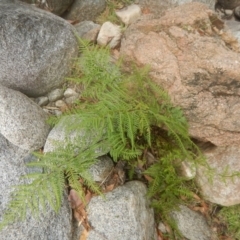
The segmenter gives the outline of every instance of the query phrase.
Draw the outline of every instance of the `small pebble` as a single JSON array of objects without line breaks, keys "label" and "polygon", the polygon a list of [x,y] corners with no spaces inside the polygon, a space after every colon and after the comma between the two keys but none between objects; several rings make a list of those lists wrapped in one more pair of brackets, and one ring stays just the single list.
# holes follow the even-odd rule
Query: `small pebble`
[{"label": "small pebble", "polygon": [[116,14],[121,20],[124,24],[128,25],[132,23],[138,19],[141,15],[141,9],[139,5],[133,4],[131,5],[126,7],[122,9],[115,12]]},{"label": "small pebble", "polygon": [[61,108],[67,108],[67,104],[62,100],[58,100],[55,102],[55,106]]},{"label": "small pebble", "polygon": [[48,94],[49,101],[52,102],[56,101],[62,98],[63,98],[63,89],[56,89],[52,91]]},{"label": "small pebble", "polygon": [[74,95],[76,96],[72,96],[65,99],[66,103],[70,105],[74,103],[78,100],[79,96],[80,95]]},{"label": "small pebble", "polygon": [[54,110],[53,114],[57,116],[63,115],[61,114],[63,113],[59,110]]},{"label": "small pebble", "polygon": [[78,93],[75,93],[77,92],[70,88],[67,88],[64,93],[64,97],[67,98],[73,96],[78,95]]},{"label": "small pebble", "polygon": [[39,97],[35,99],[35,101],[38,105],[42,107],[42,106],[46,106],[49,102],[49,101],[48,97],[44,96],[40,97]]},{"label": "small pebble", "polygon": [[159,222],[158,229],[163,233],[167,233],[167,230],[165,225],[161,222]]}]

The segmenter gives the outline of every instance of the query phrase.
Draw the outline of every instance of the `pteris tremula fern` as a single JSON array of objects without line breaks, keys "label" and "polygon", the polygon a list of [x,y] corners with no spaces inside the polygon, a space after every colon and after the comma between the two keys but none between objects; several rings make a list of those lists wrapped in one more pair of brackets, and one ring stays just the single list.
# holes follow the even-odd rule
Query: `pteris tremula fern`
[{"label": "pteris tremula fern", "polygon": [[157,126],[166,129],[181,150],[183,158],[192,158],[190,150],[196,147],[188,136],[188,127],[187,122],[180,109],[172,105],[169,97],[166,92],[149,78],[147,67],[141,69],[133,67],[131,74],[125,74],[120,71],[121,67],[121,61],[115,61],[110,57],[109,50],[97,47],[89,47],[82,42],[81,48],[82,54],[77,65],[82,74],[81,78],[73,77],[72,80],[76,81],[84,86],[84,90],[82,94],[82,109],[81,105],[73,111],[82,120],[80,124],[71,127],[75,129],[92,129],[93,127],[97,130],[105,131],[111,147],[110,153],[115,160],[121,158],[127,160],[137,156],[142,153],[135,142],[140,136],[146,139],[149,146],[151,146],[151,126]]},{"label": "pteris tremula fern", "polygon": [[[108,146],[109,152],[116,162],[118,159],[132,161],[141,155],[145,146],[151,147],[153,138],[152,127],[164,128],[168,133],[178,153],[170,157],[182,159],[192,159],[194,155],[191,150],[196,149],[188,135],[188,128],[187,123],[180,109],[173,106],[166,92],[160,87],[152,82],[148,75],[147,67],[140,69],[133,67],[131,74],[122,72],[121,61],[115,61],[110,55],[109,50],[95,46],[89,46],[81,40],[81,55],[76,62],[75,75],[70,79],[82,85],[83,91],[80,99],[67,114],[73,114],[76,121],[69,123],[68,131],[81,135],[83,128],[86,133],[91,132],[99,133],[96,139],[92,139],[90,146],[88,140],[84,141],[71,143],[64,147],[57,148],[56,151],[44,154],[37,154],[38,161],[28,164],[28,166],[42,169],[42,171],[26,175],[28,182],[15,188],[10,202],[0,227],[1,228],[13,221],[24,219],[28,213],[39,215],[45,207],[50,205],[57,212],[61,205],[64,188],[68,186],[76,190],[82,198],[84,193],[79,181],[80,177],[85,184],[94,191],[99,193],[99,190],[92,180],[87,171],[101,153],[99,151],[103,144]],[[159,192],[158,187],[162,180],[158,173],[165,166],[161,165],[153,165],[147,172],[155,180],[150,187],[150,197]],[[166,159],[170,156],[168,151]]]},{"label": "pteris tremula fern", "polygon": [[27,166],[38,170],[34,172],[24,175],[22,179],[22,184],[15,187],[12,193],[10,201],[4,214],[2,222],[0,224],[0,229],[11,223],[24,220],[30,214],[37,218],[46,212],[46,208],[51,208],[56,212],[58,212],[62,203],[63,194],[67,187],[70,187],[76,190],[81,198],[84,199],[85,194],[82,185],[79,181],[81,179],[83,184],[94,192],[101,194],[101,193],[97,185],[93,182],[92,178],[88,172],[89,169],[99,156],[107,153],[99,150],[99,144],[92,142],[91,146],[87,146],[81,143],[81,145],[67,144],[67,146],[59,148],[54,152],[49,152],[43,155],[42,153],[33,153],[38,159],[38,161],[28,163]]}]

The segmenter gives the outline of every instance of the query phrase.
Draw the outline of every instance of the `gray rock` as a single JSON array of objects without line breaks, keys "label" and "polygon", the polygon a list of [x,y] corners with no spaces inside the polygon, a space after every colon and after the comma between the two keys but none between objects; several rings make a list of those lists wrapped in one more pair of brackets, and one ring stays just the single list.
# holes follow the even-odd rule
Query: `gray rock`
[{"label": "gray rock", "polygon": [[0,2],[0,23],[1,27],[0,36],[1,40],[0,45],[0,84],[20,91],[29,96],[36,97],[41,96],[53,89],[59,86],[63,83],[64,79],[69,72],[72,59],[76,57],[78,53],[78,44],[73,32],[74,28],[66,21],[46,11],[34,7],[25,3],[15,1],[10,3]]},{"label": "gray rock", "polygon": [[39,97],[35,99],[35,102],[40,106],[46,106],[49,102],[49,101],[48,97],[44,96],[40,97]]},{"label": "gray rock", "polygon": [[[48,137],[44,146],[44,152],[51,152],[56,150],[60,147],[61,148],[66,147],[69,143],[73,144],[78,148],[84,148],[88,147],[93,144],[93,138],[94,140],[97,135],[100,139],[103,135],[103,133],[97,133],[93,131],[86,132],[86,130],[81,128],[80,123],[81,119],[80,118],[75,116],[76,115],[67,115],[69,116],[64,116],[59,122],[51,131],[48,136]],[[105,149],[96,149],[97,152],[99,152],[99,156],[101,156],[105,154],[109,151],[109,147],[107,146],[106,145]]]},{"label": "gray rock", "polygon": [[193,179],[196,175],[196,166],[194,162],[188,160],[184,160],[184,161],[179,162],[176,166],[177,171],[180,176],[185,178],[185,180],[189,180]]},{"label": "gray rock", "polygon": [[44,9],[53,13],[57,15],[60,15],[66,11],[71,4],[72,4],[73,0],[49,0],[45,1],[41,0],[21,0],[19,1],[25,2],[30,4],[34,4],[38,7]]},{"label": "gray rock", "polygon": [[213,10],[214,9],[215,1],[216,0],[167,0],[169,1],[161,0],[139,0],[135,1],[136,4],[140,4],[143,7],[147,7],[150,11],[152,13],[158,17],[160,17],[168,10],[179,5],[181,5],[192,2],[200,2],[206,4],[209,8]]},{"label": "gray rock", "polygon": [[[54,127],[50,132],[45,143],[44,148],[44,152],[52,152],[56,150],[60,147],[65,147],[69,142],[73,143],[78,136],[78,134],[74,131],[70,131],[69,128],[71,125],[76,124],[77,121],[75,116],[69,115],[71,116],[66,116],[61,119],[58,124],[54,126]],[[85,134],[83,131],[81,135],[83,138]]]},{"label": "gray rock", "polygon": [[167,233],[167,229],[163,222],[159,222],[158,227],[158,229],[162,232],[160,233],[165,233],[163,234]]},{"label": "gray rock", "polygon": [[54,110],[54,115],[59,116],[63,115],[62,114],[62,111],[58,110]]},{"label": "gray rock", "polygon": [[70,105],[75,103],[79,98],[79,95],[75,95],[67,98],[65,98],[65,102]]},{"label": "gray rock", "polygon": [[79,98],[80,94],[74,91],[73,89],[69,88],[64,92],[65,102],[68,104],[72,104]]},{"label": "gray rock", "polygon": [[62,100],[58,100],[55,102],[55,106],[61,108],[67,108],[67,104]]},{"label": "gray rock", "polygon": [[[71,217],[71,211],[68,204],[66,197],[59,214],[54,213],[52,210],[48,209],[46,214],[40,217],[40,219],[35,219],[32,217],[28,217],[27,221],[20,222],[10,225],[3,229],[0,233],[0,240],[8,240],[12,239],[17,240],[55,240],[59,239],[64,240],[72,240]],[[12,187],[21,183],[20,177],[28,171],[24,163],[32,159],[27,150],[23,150],[15,146],[9,142],[0,134],[0,221],[1,221],[12,191]]]},{"label": "gray rock", "polygon": [[30,150],[35,150],[41,148],[44,144],[50,129],[47,123],[46,124],[47,115],[35,102],[31,100],[23,94],[17,91],[9,89],[0,85],[0,133],[7,139],[12,143],[19,147],[23,149]]},{"label": "gray rock", "polygon": [[104,0],[75,0],[73,4],[71,6],[68,12],[62,16],[66,19],[73,20],[77,20],[81,21],[88,20],[95,21],[96,17],[101,14],[104,10],[106,6],[106,1]]},{"label": "gray rock", "polygon": [[79,37],[82,37],[87,33],[93,29],[98,28],[100,28],[100,25],[95,23],[91,21],[83,21],[73,26],[76,28],[76,31]]},{"label": "gray rock", "polygon": [[100,30],[101,26],[100,26],[98,27],[97,27],[91,30],[85,34],[84,34],[82,38],[92,43],[96,43],[98,34]]},{"label": "gray rock", "polygon": [[107,156],[101,156],[96,163],[95,163],[90,167],[89,171],[94,181],[99,182],[101,182],[105,180],[109,175],[114,166],[111,158]]},{"label": "gray rock", "polygon": [[230,21],[225,21],[226,27],[229,31],[230,30],[234,37],[236,37],[239,43],[240,43],[240,26],[239,22],[232,20],[228,20]]},{"label": "gray rock", "polygon": [[53,102],[58,100],[64,97],[63,96],[64,90],[62,89],[57,88],[59,89],[55,89],[48,94],[48,98],[50,102]]},{"label": "gray rock", "polygon": [[78,93],[72,89],[71,88],[67,88],[64,92],[64,97],[68,98],[69,97],[73,96],[78,95]]},{"label": "gray rock", "polygon": [[196,212],[191,210],[185,206],[178,206],[180,207],[180,211],[174,211],[170,214],[176,222],[178,228],[184,237],[190,240],[215,240],[214,236],[211,231],[210,227],[208,226],[204,217]]},{"label": "gray rock", "polygon": [[[219,204],[225,206],[230,206],[240,204],[240,179],[237,175],[240,171],[240,153],[239,144],[234,146],[218,147],[211,147],[203,149],[203,153],[206,157],[208,167],[198,166],[197,171],[196,180],[198,184],[205,199],[214,203]],[[208,171],[210,167],[212,170]]]},{"label": "gray rock", "polygon": [[153,210],[149,207],[149,203],[146,197],[146,186],[141,182],[133,181],[125,184],[125,185],[118,187],[111,192],[107,193],[104,199],[100,196],[92,198],[87,208],[89,221],[94,228],[89,233],[87,240],[141,240],[153,240],[157,239],[156,235]]}]

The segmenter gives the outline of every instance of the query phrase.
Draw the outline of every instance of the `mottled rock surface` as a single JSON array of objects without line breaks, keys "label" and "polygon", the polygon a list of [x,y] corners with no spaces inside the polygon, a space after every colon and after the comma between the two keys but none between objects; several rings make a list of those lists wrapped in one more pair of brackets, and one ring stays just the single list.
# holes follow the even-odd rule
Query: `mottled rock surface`
[{"label": "mottled rock surface", "polygon": [[132,23],[138,19],[141,15],[141,9],[139,5],[133,4],[131,5],[126,7],[122,9],[115,11],[116,14],[121,20],[124,24],[128,25]]},{"label": "mottled rock surface", "polygon": [[9,141],[19,147],[23,149],[30,150],[35,150],[39,149],[43,146],[45,142],[50,129],[49,125],[46,122],[47,118],[47,114],[34,102],[23,94],[17,91],[4,87],[0,85],[0,133]]},{"label": "mottled rock surface", "polygon": [[166,13],[167,14],[158,19],[143,20],[136,23],[127,30],[121,44],[121,54],[125,56],[125,60],[133,61],[140,66],[147,65],[151,66],[150,74],[155,82],[164,87],[168,92],[173,102],[182,108],[186,116],[190,126],[190,135],[202,141],[209,141],[218,146],[224,146],[232,144],[236,144],[240,142],[240,134],[239,130],[240,124],[240,76],[239,72],[240,66],[240,57],[239,53],[233,50],[231,45],[227,40],[223,40],[213,29],[223,29],[223,23],[217,19],[216,15],[203,4],[199,3],[189,3],[175,8]]},{"label": "mottled rock surface", "polygon": [[[112,191],[106,194],[105,198],[100,196],[92,198],[88,206],[88,218],[93,228],[89,233],[87,240],[125,240],[157,240],[154,224],[154,219],[153,210],[149,207],[149,203],[146,197],[146,186],[141,182],[135,181],[131,181],[122,186],[118,187]],[[78,237],[75,239],[79,239],[79,235]]]},{"label": "mottled rock surface", "polygon": [[19,1],[25,2],[30,4],[34,4],[38,7],[44,9],[53,13],[57,15],[60,15],[64,13],[70,6],[73,2],[73,0],[49,0],[45,1],[39,0],[21,0]]},{"label": "mottled rock surface", "polygon": [[29,96],[35,97],[40,96],[61,85],[65,79],[66,75],[69,73],[72,59],[78,55],[78,48],[77,41],[74,35],[72,26],[66,21],[46,11],[37,8],[25,3],[15,1],[13,2],[0,2],[0,23],[1,27],[0,36],[1,40],[0,45],[0,84],[22,92]]},{"label": "mottled rock surface", "polygon": [[119,26],[108,21],[102,25],[97,38],[97,43],[102,46],[107,46],[107,44],[110,48],[114,48],[120,43],[121,37],[121,31],[120,26]]},{"label": "mottled rock surface", "polygon": [[106,4],[105,0],[75,0],[74,2],[64,16],[65,19],[76,20],[83,21],[88,20],[95,21],[98,16],[103,12],[106,6]]},{"label": "mottled rock surface", "polygon": [[227,29],[232,32],[232,33],[237,39],[240,44],[240,26],[239,22],[234,20],[229,20],[231,21],[227,21],[225,22],[226,26],[226,30]]},{"label": "mottled rock surface", "polygon": [[220,147],[209,147],[203,150],[204,155],[206,156],[208,165],[212,169],[210,172],[209,168],[198,166],[196,180],[200,187],[203,195],[206,200],[225,206],[229,206],[233,205],[240,204],[240,178],[235,174],[240,172],[240,153],[239,144],[234,146]]},{"label": "mottled rock surface", "polygon": [[196,2],[200,2],[206,4],[210,9],[214,9],[215,1],[216,0],[167,0],[169,1],[161,0],[138,0],[137,2],[144,8],[150,10],[150,12],[154,18],[162,16],[165,12],[165,11],[175,7],[179,5],[182,5],[187,3]]},{"label": "mottled rock surface", "polygon": [[[12,239],[17,240],[54,240],[58,239],[65,240],[72,240],[71,222],[72,218],[72,214],[67,199],[65,198],[60,211],[58,215],[55,212],[48,208],[46,214],[38,219],[34,219],[33,217],[29,217],[26,221],[10,225],[3,229],[0,233],[0,240],[8,240]],[[23,150],[15,146],[8,141],[0,134],[0,221],[1,221],[12,191],[12,187],[21,183],[20,177],[28,172],[28,170],[24,164],[29,161],[30,157],[28,150]]]},{"label": "mottled rock surface", "polygon": [[[79,116],[71,115],[69,115],[62,118],[61,119],[54,127],[50,132],[47,138],[46,142],[44,146],[44,152],[50,152],[54,151],[60,147],[62,148],[67,146],[69,143],[75,145],[77,149],[78,148],[83,149],[90,146],[94,143],[99,136],[100,140],[103,135],[101,132],[97,133],[94,131],[90,131],[86,132],[86,129],[82,128],[80,124],[81,120]],[[94,149],[99,153],[99,157],[105,154],[109,151],[109,146],[104,146],[103,149]]]},{"label": "mottled rock surface", "polygon": [[109,175],[113,169],[114,165],[112,160],[110,157],[106,156],[102,156],[90,167],[89,171],[94,181],[99,182],[103,182]]},{"label": "mottled rock surface", "polygon": [[190,209],[185,206],[181,205],[180,207],[179,205],[179,211],[176,210],[171,213],[172,218],[176,221],[177,226],[182,235],[187,239],[192,240],[217,240],[214,235],[207,223],[205,218],[197,212]]}]

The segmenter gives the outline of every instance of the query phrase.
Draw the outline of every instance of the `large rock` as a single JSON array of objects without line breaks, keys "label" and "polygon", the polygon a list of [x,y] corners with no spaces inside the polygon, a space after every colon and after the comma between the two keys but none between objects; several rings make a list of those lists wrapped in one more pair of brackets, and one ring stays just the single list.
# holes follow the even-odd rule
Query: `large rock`
[{"label": "large rock", "polygon": [[75,0],[73,4],[72,4],[70,8],[63,17],[66,19],[73,20],[83,21],[88,20],[95,21],[98,16],[103,12],[106,6],[106,1],[104,0]]},{"label": "large rock", "polygon": [[126,32],[121,44],[121,54],[125,56],[125,61],[129,60],[135,62],[138,66],[151,65],[150,75],[156,83],[164,87],[168,92],[173,102],[183,109],[189,123],[191,136],[203,141],[209,141],[218,146],[225,146],[233,144],[238,144],[240,141],[240,134],[239,130],[240,124],[240,76],[239,72],[240,66],[240,54],[231,49],[240,50],[236,40],[231,35],[225,34],[219,35],[219,30],[223,30],[223,24],[212,11],[208,9],[206,5],[199,3],[188,3],[175,8],[167,12],[164,16],[159,19],[142,20],[131,26]]},{"label": "large rock", "polygon": [[[96,143],[96,139],[100,140],[104,134],[100,132],[96,134],[95,130],[86,132],[88,131],[81,126],[81,119],[79,116],[75,115],[69,115],[61,118],[60,120],[54,127],[50,132],[45,143],[44,148],[44,152],[51,152],[55,151],[59,148],[63,148],[67,146],[68,144],[72,144],[76,146],[76,148],[84,149],[87,148],[93,144]],[[101,149],[94,149],[99,153],[99,157],[109,152],[109,146],[105,146]]]},{"label": "large rock", "polygon": [[30,150],[34,150],[39,149],[43,146],[45,142],[50,129],[49,125],[46,122],[47,118],[47,114],[34,102],[23,94],[17,91],[4,87],[0,85],[0,133],[7,139],[12,143],[19,147],[23,149]]},{"label": "large rock", "polygon": [[165,11],[167,10],[177,6],[180,5],[193,2],[200,2],[206,4],[210,9],[214,9],[215,1],[216,0],[167,0],[169,1],[163,0],[138,0],[138,2],[142,7],[143,9],[147,10],[147,12],[151,13],[151,15],[155,17],[159,17],[166,12]]},{"label": "large rock", "polygon": [[21,0],[19,1],[25,2],[31,4],[35,3],[37,7],[39,7],[51,12],[57,15],[60,15],[64,13],[70,6],[73,2],[73,0],[47,0],[47,2],[45,1],[39,0],[35,1],[31,0]]},{"label": "large rock", "polygon": [[[60,211],[58,215],[55,212],[48,208],[46,214],[38,219],[34,219],[33,217],[29,217],[26,221],[16,223],[8,226],[3,229],[0,233],[0,240],[8,240],[12,239],[17,240],[55,240],[59,239],[64,240],[72,240],[72,230],[71,226],[72,222],[71,210],[68,203],[67,199],[65,198]],[[27,150],[23,150],[15,146],[9,142],[0,134],[0,221],[2,220],[3,214],[5,210],[10,199],[11,192],[13,191],[13,186],[18,185],[21,181],[20,177],[28,172],[28,170],[25,165],[31,158],[29,153]],[[38,190],[36,188],[36,193]]]},{"label": "large rock", "polygon": [[149,208],[149,203],[146,197],[146,186],[141,182],[134,181],[124,184],[126,185],[121,186],[106,194],[105,198],[100,196],[92,198],[88,206],[88,219],[93,228],[89,233],[87,240],[101,240],[106,239],[123,240],[153,240],[157,239],[155,227],[153,209]]},{"label": "large rock", "polygon": [[7,3],[0,1],[0,23],[1,27],[0,36],[1,39],[0,44],[0,84],[20,91],[29,96],[37,97],[44,94],[63,83],[64,79],[70,70],[71,60],[77,56],[78,50],[77,42],[73,32],[73,27],[66,21],[46,11],[39,9],[27,4],[16,1]]},{"label": "large rock", "polygon": [[206,221],[206,219],[201,215],[185,206],[181,205],[178,211],[176,210],[171,212],[171,216],[174,220],[180,232],[186,239],[193,240],[209,240],[209,239],[213,240],[217,240]]},{"label": "large rock", "polygon": [[196,180],[201,189],[204,198],[210,201],[221,205],[228,206],[240,204],[240,179],[239,175],[240,169],[240,152],[239,145],[234,146],[222,147],[208,147],[202,150],[205,156],[206,156],[209,167],[198,166]]}]

